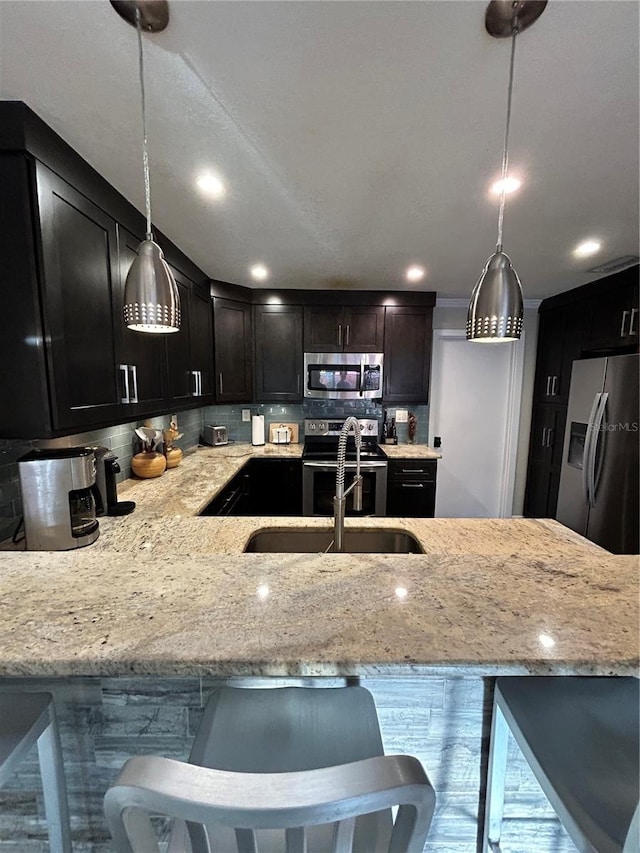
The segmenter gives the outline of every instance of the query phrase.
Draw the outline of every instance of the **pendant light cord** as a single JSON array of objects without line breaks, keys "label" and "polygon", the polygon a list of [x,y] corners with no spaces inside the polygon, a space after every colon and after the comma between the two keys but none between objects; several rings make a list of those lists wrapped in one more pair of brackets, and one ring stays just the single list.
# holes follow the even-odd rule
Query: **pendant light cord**
[{"label": "pendant light cord", "polygon": [[142,114],[142,133],[143,161],[145,196],[146,222],[146,240],[153,240],[151,221],[151,209],[150,186],[147,131],[146,116],[146,106],[144,76],[143,47],[141,25],[141,14],[139,8],[136,8],[136,28],[138,36],[139,62],[139,73],[141,94]]},{"label": "pendant light cord", "polygon": [[501,252],[503,241],[503,224],[505,203],[506,187],[506,181],[508,165],[508,145],[511,113],[511,109],[514,69],[514,64],[516,37],[518,33],[517,23],[514,22],[514,26],[512,35],[512,39],[508,93],[506,121],[502,165],[500,206],[498,221],[497,252]]}]

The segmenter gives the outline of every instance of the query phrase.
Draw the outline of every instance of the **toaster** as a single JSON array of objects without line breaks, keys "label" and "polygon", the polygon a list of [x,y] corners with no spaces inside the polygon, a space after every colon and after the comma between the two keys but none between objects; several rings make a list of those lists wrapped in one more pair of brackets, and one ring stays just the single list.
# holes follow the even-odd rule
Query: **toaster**
[{"label": "toaster", "polygon": [[226,426],[219,426],[205,425],[203,429],[202,439],[205,444],[212,446],[219,446],[228,444],[228,430]]}]

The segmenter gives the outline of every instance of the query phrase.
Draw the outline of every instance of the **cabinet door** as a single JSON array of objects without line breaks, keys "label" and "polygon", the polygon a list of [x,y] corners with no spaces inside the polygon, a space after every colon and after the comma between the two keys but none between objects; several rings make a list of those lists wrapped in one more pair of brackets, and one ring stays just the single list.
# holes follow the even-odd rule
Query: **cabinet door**
[{"label": "cabinet door", "polygon": [[529,451],[529,462],[524,507],[524,514],[529,517],[554,517],[557,503],[567,409],[565,405],[536,404],[533,412]]},{"label": "cabinet door", "polygon": [[565,335],[566,313],[565,309],[557,309],[540,313],[539,322],[538,344],[534,394],[534,400],[549,402],[553,401],[558,392],[562,372],[564,339]]},{"label": "cabinet door", "polygon": [[251,306],[230,300],[214,298],[214,339],[216,384],[215,395],[217,402],[235,402],[252,401],[251,339]]},{"label": "cabinet door", "polygon": [[432,309],[424,307],[395,306],[385,308],[384,375],[384,400],[388,402],[428,402],[429,377],[432,343]]},{"label": "cabinet door", "polygon": [[603,280],[610,285],[603,289],[602,295],[590,301],[588,325],[584,345],[585,351],[599,352],[631,349],[638,344],[639,338],[638,331],[640,326],[638,288],[638,266]]},{"label": "cabinet door", "polygon": [[198,375],[197,391],[199,392],[197,402],[201,405],[213,402],[213,307],[211,297],[192,284],[190,295],[190,307],[189,314],[190,336],[191,369],[197,371]]},{"label": "cabinet door", "polygon": [[195,392],[195,381],[192,371],[190,341],[190,282],[172,267],[180,298],[181,322],[179,331],[171,333],[166,336],[167,369],[170,407],[177,406],[184,408],[192,403]]},{"label": "cabinet door", "polygon": [[342,306],[304,306],[304,352],[339,352],[343,350],[345,330],[344,314]]},{"label": "cabinet door", "polygon": [[433,517],[435,512],[436,478],[437,463],[435,460],[395,459],[389,461],[387,504],[387,515],[398,517]]},{"label": "cabinet door", "polygon": [[37,162],[36,174],[43,270],[41,289],[49,364],[53,427],[57,430],[70,430],[117,421],[121,416],[121,397],[114,325],[114,289],[119,286],[116,225],[112,219],[50,170]]},{"label": "cabinet door", "polygon": [[122,310],[126,277],[131,266],[137,255],[137,248],[140,241],[124,228],[118,226],[119,285],[115,307],[115,322],[120,331],[118,337],[119,342],[118,355],[122,398],[126,401],[128,389],[129,403],[124,402],[123,417],[132,419],[142,417],[163,411],[166,405],[166,336],[133,331],[125,327],[122,318]]},{"label": "cabinet door", "polygon": [[351,306],[344,309],[344,324],[343,343],[345,352],[382,352],[384,343],[384,308],[380,306]]},{"label": "cabinet door", "polygon": [[256,401],[298,401],[302,395],[301,381],[303,368],[302,333],[302,308],[298,306],[270,305],[255,305],[254,310],[254,356]]}]

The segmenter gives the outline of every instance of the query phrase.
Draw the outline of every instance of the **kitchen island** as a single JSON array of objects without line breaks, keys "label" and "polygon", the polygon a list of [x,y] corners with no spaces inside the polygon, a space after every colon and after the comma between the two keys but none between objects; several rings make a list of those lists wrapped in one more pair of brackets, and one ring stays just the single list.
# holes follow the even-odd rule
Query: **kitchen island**
[{"label": "kitchen island", "polygon": [[[280,683],[339,683],[358,676],[375,694],[387,751],[410,751],[423,759],[440,797],[429,850],[462,853],[475,851],[483,724],[493,674],[636,674],[638,665],[638,557],[613,557],[555,522],[524,519],[347,519],[347,527],[385,527],[410,531],[420,542],[425,554],[243,554],[247,540],[256,529],[290,526],[330,526],[324,518],[210,518],[196,515],[253,454],[296,456],[301,446],[253,448],[234,445],[197,451],[159,479],[124,483],[121,496],[137,501],[136,511],[128,517],[101,519],[101,536],[94,545],[74,552],[0,552],[0,687],[52,690],[61,716],[74,829],[92,853],[107,850],[99,798],[125,757],[141,751],[185,758],[208,691],[222,680],[268,678]],[[18,780],[0,848],[40,851],[41,821],[29,828],[35,846],[9,847],[24,831],[24,780]],[[514,784],[524,814],[540,814],[540,802],[523,766]],[[529,827],[535,841],[519,850],[543,849],[540,823]]]}]

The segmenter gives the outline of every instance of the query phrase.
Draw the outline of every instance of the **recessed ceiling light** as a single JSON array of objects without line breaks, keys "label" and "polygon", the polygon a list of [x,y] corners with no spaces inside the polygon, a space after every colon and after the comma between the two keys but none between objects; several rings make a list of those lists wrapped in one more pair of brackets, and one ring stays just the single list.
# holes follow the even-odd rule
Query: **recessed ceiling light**
[{"label": "recessed ceiling light", "polygon": [[254,264],[250,269],[250,273],[254,280],[263,281],[267,279],[269,275],[268,269],[262,264]]},{"label": "recessed ceiling light", "polygon": [[491,191],[496,195],[500,195],[502,192],[504,182],[504,192],[507,194],[517,191],[521,187],[522,183],[521,179],[509,176],[503,180],[501,179],[495,182],[491,187]]},{"label": "recessed ceiling light", "polygon": [[574,256],[582,258],[583,257],[587,257],[596,253],[601,249],[601,243],[594,239],[588,239],[577,245],[573,252]]},{"label": "recessed ceiling light", "polygon": [[200,190],[214,198],[218,199],[224,197],[226,190],[224,185],[220,178],[215,175],[207,173],[201,175],[196,178],[196,183]]},{"label": "recessed ceiling light", "polygon": [[413,265],[408,267],[405,274],[407,281],[412,282],[416,282],[421,281],[425,274],[425,269],[421,266],[417,265]]}]

